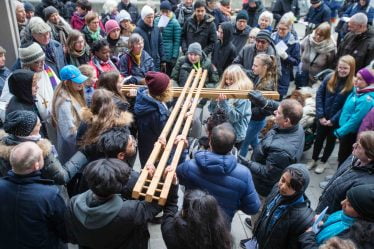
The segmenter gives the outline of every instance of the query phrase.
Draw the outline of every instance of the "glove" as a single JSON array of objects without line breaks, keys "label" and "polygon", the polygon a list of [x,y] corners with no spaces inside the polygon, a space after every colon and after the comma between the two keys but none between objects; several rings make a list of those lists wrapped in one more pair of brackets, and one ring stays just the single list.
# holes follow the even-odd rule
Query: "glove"
[{"label": "glove", "polygon": [[248,97],[251,102],[253,105],[258,107],[263,108],[268,104],[268,100],[262,95],[260,91],[254,90],[256,91],[251,91],[248,93]]},{"label": "glove", "polygon": [[247,167],[249,167],[250,163],[250,161],[243,157],[244,156],[238,155],[238,162],[243,165]]},{"label": "glove", "polygon": [[288,55],[285,51],[281,51],[280,50],[279,55],[283,60],[287,59]]}]

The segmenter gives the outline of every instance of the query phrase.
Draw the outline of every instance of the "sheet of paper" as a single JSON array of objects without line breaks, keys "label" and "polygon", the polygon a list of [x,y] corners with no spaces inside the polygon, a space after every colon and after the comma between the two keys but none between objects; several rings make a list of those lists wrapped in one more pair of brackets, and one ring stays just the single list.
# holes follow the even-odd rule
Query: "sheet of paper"
[{"label": "sheet of paper", "polygon": [[245,243],[245,245],[246,249],[257,249],[258,247],[257,241],[256,239],[252,239],[248,241]]},{"label": "sheet of paper", "polygon": [[276,50],[279,52],[284,52],[286,51],[288,47],[286,43],[282,40],[280,40],[275,46]]},{"label": "sheet of paper", "polygon": [[170,18],[164,15],[162,15],[159,20],[158,25],[159,28],[163,28],[167,26],[167,25],[170,20]]},{"label": "sheet of paper", "polygon": [[320,231],[321,228],[318,225],[323,219],[326,214],[326,213],[328,209],[328,207],[326,207],[320,214],[319,216],[314,223],[312,227],[313,232],[316,234]]}]

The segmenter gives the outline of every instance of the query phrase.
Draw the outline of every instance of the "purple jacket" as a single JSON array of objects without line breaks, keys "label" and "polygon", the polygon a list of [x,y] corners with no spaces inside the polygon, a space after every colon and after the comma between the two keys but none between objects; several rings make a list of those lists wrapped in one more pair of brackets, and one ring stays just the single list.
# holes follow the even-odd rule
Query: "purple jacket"
[{"label": "purple jacket", "polygon": [[370,112],[366,115],[362,121],[362,122],[360,126],[359,131],[358,133],[369,130],[374,131],[374,108],[372,108]]}]

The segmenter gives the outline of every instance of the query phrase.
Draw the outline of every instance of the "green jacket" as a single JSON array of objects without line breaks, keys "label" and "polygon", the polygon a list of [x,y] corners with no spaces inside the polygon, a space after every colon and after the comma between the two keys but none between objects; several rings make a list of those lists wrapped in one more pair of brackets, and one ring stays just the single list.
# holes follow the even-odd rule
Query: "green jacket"
[{"label": "green jacket", "polygon": [[[179,22],[178,22],[173,14],[172,18],[171,18],[166,27],[160,29],[162,32],[163,43],[164,55],[164,60],[168,62],[176,61],[179,55],[179,50],[181,39],[181,28]],[[155,26],[159,26],[158,25],[160,18],[161,17],[157,17],[155,21]]]}]

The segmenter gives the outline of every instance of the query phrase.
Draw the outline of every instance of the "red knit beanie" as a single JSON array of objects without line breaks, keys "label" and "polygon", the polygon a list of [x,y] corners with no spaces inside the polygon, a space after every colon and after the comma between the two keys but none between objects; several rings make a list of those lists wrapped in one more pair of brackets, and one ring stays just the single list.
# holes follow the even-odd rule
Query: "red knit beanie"
[{"label": "red knit beanie", "polygon": [[156,72],[150,71],[146,73],[145,80],[149,90],[150,94],[157,96],[162,94],[167,88],[169,84],[170,80],[170,78],[165,74],[160,72]]},{"label": "red knit beanie", "polygon": [[105,29],[107,34],[109,35],[110,33],[111,32],[117,29],[120,29],[120,27],[118,23],[116,22],[118,21],[112,20],[108,20],[105,24]]}]

